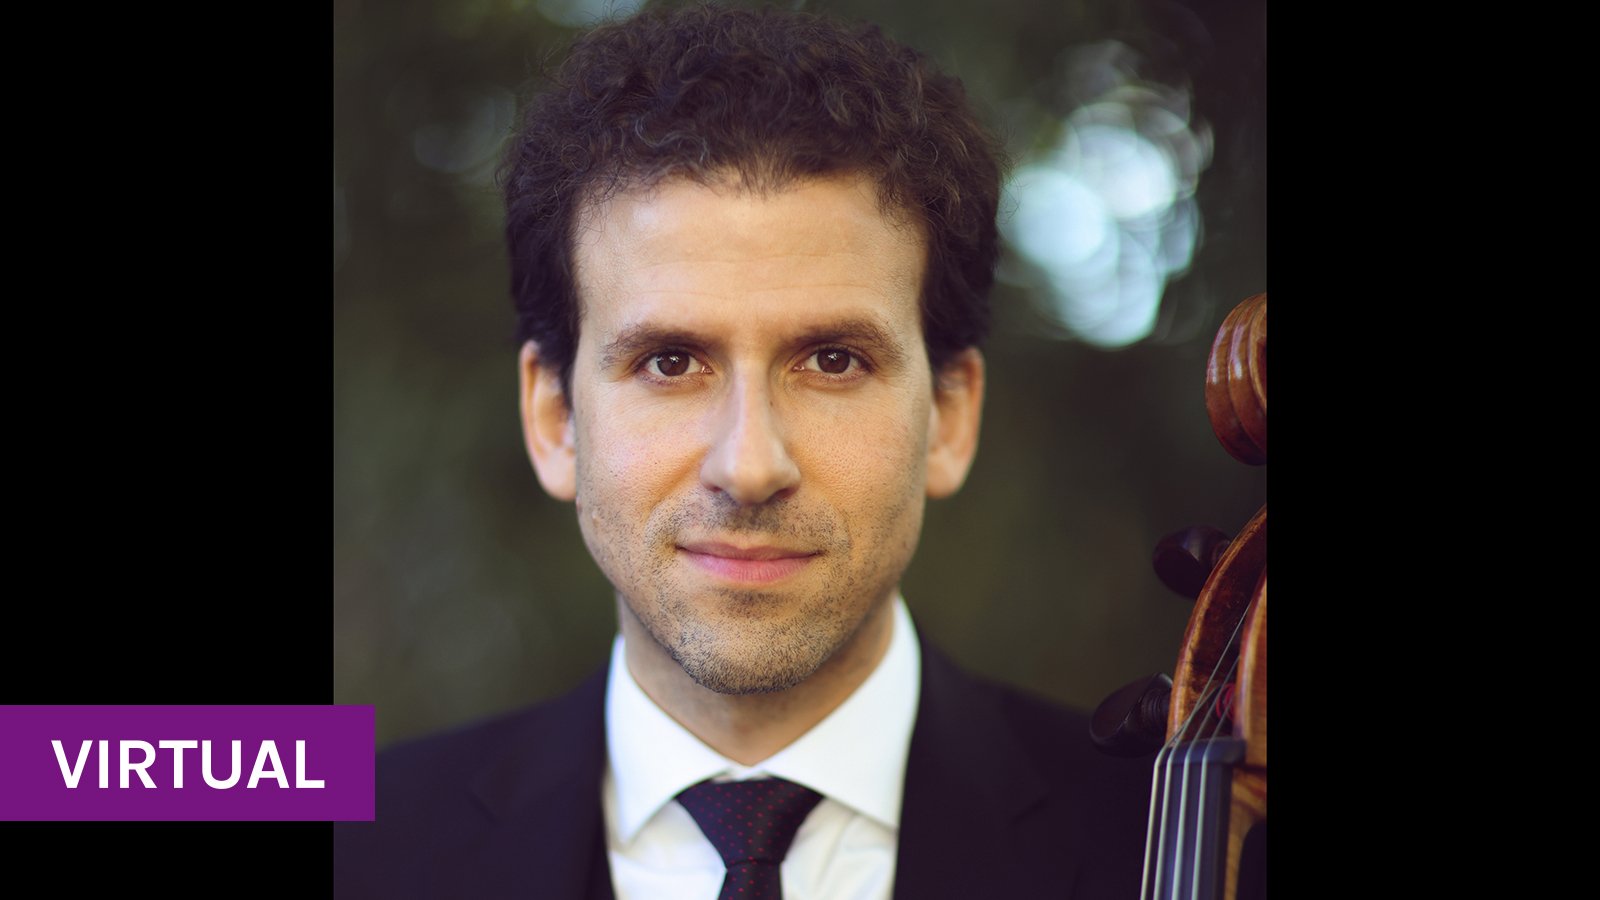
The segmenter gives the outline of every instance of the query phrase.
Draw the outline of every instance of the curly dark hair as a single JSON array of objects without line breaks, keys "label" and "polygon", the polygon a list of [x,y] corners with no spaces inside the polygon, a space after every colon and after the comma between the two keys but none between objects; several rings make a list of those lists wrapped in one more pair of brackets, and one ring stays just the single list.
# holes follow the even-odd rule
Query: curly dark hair
[{"label": "curly dark hair", "polygon": [[995,222],[1003,152],[968,107],[964,87],[917,52],[885,37],[875,25],[847,25],[803,13],[696,7],[652,11],[602,25],[578,38],[546,88],[532,99],[502,165],[512,292],[518,315],[518,341],[536,341],[544,364],[557,370],[568,398],[580,316],[573,264],[574,226],[580,207],[677,176],[705,183],[730,180],[754,191],[776,190],[806,177],[861,173],[875,179],[883,209],[909,214],[927,236],[928,252],[921,308],[928,361],[937,374],[957,352],[980,343],[988,329],[988,296],[998,252]]}]

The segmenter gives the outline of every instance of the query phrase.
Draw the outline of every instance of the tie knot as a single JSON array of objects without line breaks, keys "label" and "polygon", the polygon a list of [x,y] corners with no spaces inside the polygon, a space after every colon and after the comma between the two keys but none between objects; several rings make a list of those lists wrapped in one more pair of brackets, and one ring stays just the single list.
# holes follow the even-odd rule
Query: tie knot
[{"label": "tie knot", "polygon": [[752,861],[780,863],[786,854],[802,822],[822,798],[820,794],[806,787],[778,778],[715,783],[707,781],[690,787],[678,795],[677,800],[690,813],[730,870],[739,863]]}]

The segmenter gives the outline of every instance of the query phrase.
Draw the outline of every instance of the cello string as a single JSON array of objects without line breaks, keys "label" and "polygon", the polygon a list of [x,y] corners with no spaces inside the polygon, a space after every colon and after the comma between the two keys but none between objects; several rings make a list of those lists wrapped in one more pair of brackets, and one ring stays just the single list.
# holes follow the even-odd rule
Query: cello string
[{"label": "cello string", "polygon": [[[1192,722],[1192,716],[1165,746],[1157,762],[1157,770],[1160,775],[1162,787],[1162,797],[1153,892],[1158,898],[1162,895],[1176,896],[1177,884],[1168,872],[1167,861],[1169,857],[1167,846],[1173,799],[1174,784],[1178,785],[1176,832],[1173,836],[1174,852],[1184,844],[1184,812],[1187,788],[1188,759],[1193,744],[1182,742],[1183,733]],[[1173,768],[1182,753],[1183,759],[1178,774],[1174,775]]]},{"label": "cello string", "polygon": [[[1163,786],[1161,834],[1155,866],[1155,895],[1176,895],[1178,882],[1172,881],[1166,872],[1168,856],[1166,849],[1166,835],[1170,829],[1167,825],[1173,805],[1173,786],[1178,784],[1178,827],[1173,835],[1173,852],[1184,846],[1184,833],[1187,820],[1186,810],[1189,799],[1189,757],[1194,751],[1194,743],[1190,741],[1179,742],[1182,737],[1182,729],[1161,751],[1165,756],[1165,776]],[[1173,773],[1173,764],[1178,761],[1180,755],[1182,760],[1177,774]],[[1194,720],[1191,716],[1184,729]]]},{"label": "cello string", "polygon": [[[1190,746],[1196,746],[1202,741],[1209,742],[1219,734],[1226,723],[1218,707],[1227,687],[1237,676],[1239,660],[1236,648],[1245,616],[1241,615],[1208,680],[1201,699],[1205,711],[1196,729],[1196,737]],[[1200,825],[1206,821],[1206,810],[1210,789],[1209,773],[1211,754],[1202,754],[1198,775],[1199,785],[1193,844],[1189,849],[1190,867],[1190,898],[1198,900],[1202,890],[1201,870],[1206,851],[1206,830]],[[1225,676],[1218,680],[1217,671],[1223,660],[1232,657]],[[1200,712],[1201,706],[1197,705],[1191,714]],[[1187,783],[1184,791],[1187,797]]]},{"label": "cello string", "polygon": [[[1167,887],[1170,882],[1166,864],[1168,857],[1167,844],[1169,813],[1171,809],[1174,778],[1172,767],[1179,753],[1187,754],[1189,745],[1176,745],[1166,754],[1164,782],[1164,794],[1162,803],[1160,835],[1159,839],[1155,875],[1155,891],[1157,895],[1172,893]],[[1174,837],[1175,849],[1182,846],[1183,840],[1182,826],[1183,816],[1184,788],[1178,789],[1178,830]],[[1187,761],[1179,772],[1187,772]],[[1186,781],[1181,783],[1186,788]]]},{"label": "cello string", "polygon": [[[1194,769],[1192,759],[1201,742],[1198,738],[1184,744],[1182,750],[1184,757],[1181,772],[1181,786],[1179,793],[1177,828],[1174,838],[1175,849],[1189,847],[1188,826],[1191,819],[1188,813],[1189,787],[1190,775]],[[1198,825],[1204,818],[1205,775],[1209,758],[1202,752],[1200,765],[1199,784],[1200,805],[1193,820],[1198,824],[1195,829],[1194,846],[1189,849],[1189,858],[1198,860],[1198,851],[1203,848],[1204,832]],[[1220,685],[1208,684],[1195,707],[1196,713],[1203,705],[1208,711],[1197,728],[1199,733],[1204,734],[1207,722],[1211,719],[1211,709],[1220,690]],[[1171,882],[1171,895],[1174,900],[1179,900],[1180,879],[1174,877]],[[1200,887],[1198,879],[1191,877],[1190,896],[1197,897]],[[1158,873],[1165,867],[1158,866]],[[1191,712],[1190,721],[1194,718]]]},{"label": "cello string", "polygon": [[[1173,780],[1171,770],[1178,748],[1192,728],[1202,732],[1211,717],[1213,695],[1217,692],[1217,675],[1223,661],[1236,647],[1245,617],[1241,615],[1200,691],[1201,700],[1193,706],[1184,721],[1158,753],[1153,767],[1151,808],[1148,822],[1145,858],[1141,874],[1141,900],[1151,900],[1150,893],[1163,894],[1161,882],[1165,873],[1166,845]],[[1180,815],[1177,839],[1181,843],[1185,823],[1181,816],[1184,792],[1180,792]],[[1156,849],[1156,868],[1152,885],[1150,862],[1152,846]],[[1207,710],[1196,727],[1195,720],[1203,708]],[[1156,796],[1160,795],[1160,815],[1156,810]],[[1186,792],[1187,782],[1187,764],[1185,764],[1184,787]],[[1236,653],[1234,666],[1238,666]]]},{"label": "cello string", "polygon": [[[1237,655],[1236,650],[1246,616],[1241,613],[1227,641],[1218,656],[1209,675],[1198,692],[1202,697],[1214,689],[1218,681],[1217,676],[1224,660],[1233,654],[1234,660],[1229,672],[1237,665]],[[1204,707],[1208,708],[1209,704],[1197,702],[1191,709],[1189,714],[1179,732],[1180,735],[1187,735],[1191,723]],[[1202,718],[1202,722],[1209,718],[1209,709]]]},{"label": "cello string", "polygon": [[[1158,886],[1151,884],[1151,852],[1158,842],[1164,840],[1165,822],[1166,783],[1162,771],[1163,760],[1171,755],[1172,746],[1170,742],[1158,752],[1152,771],[1151,796],[1149,807],[1146,844],[1143,864],[1141,872],[1141,887],[1140,900],[1151,900],[1150,891]],[[1162,805],[1162,814],[1157,817],[1157,804],[1159,794]],[[1160,832],[1156,831],[1158,820],[1162,826]]]},{"label": "cello string", "polygon": [[[1215,725],[1205,739],[1209,740],[1219,733],[1225,723],[1221,712],[1216,709],[1216,704],[1221,702],[1226,685],[1232,683],[1237,676],[1239,661],[1236,653],[1226,678],[1207,698],[1206,722],[1211,720],[1215,712]],[[1206,830],[1197,826],[1191,864],[1191,898],[1199,899],[1201,886],[1201,867],[1206,851]],[[1204,754],[1201,761],[1199,777],[1201,787],[1195,821],[1199,823],[1205,823],[1207,801],[1211,794],[1209,776],[1210,754]],[[1204,720],[1201,727],[1202,734],[1206,732],[1206,725]]]},{"label": "cello string", "polygon": [[[1167,842],[1172,805],[1172,793],[1176,786],[1178,793],[1176,832],[1173,836],[1174,851],[1185,845],[1186,836],[1188,780],[1194,741],[1186,739],[1190,733],[1202,731],[1210,717],[1209,711],[1217,692],[1215,667],[1201,691],[1201,696],[1184,722],[1158,754],[1152,788],[1154,795],[1156,782],[1162,785],[1158,835],[1156,839],[1156,862],[1153,892],[1158,896],[1168,894],[1176,900],[1179,883],[1174,879],[1169,881],[1166,862],[1168,858]],[[1180,772],[1176,777],[1171,769],[1178,760],[1181,751],[1183,757]],[[1150,857],[1151,833],[1147,831],[1146,859]],[[1150,881],[1148,861],[1143,876],[1146,883]],[[1208,710],[1197,725],[1196,716],[1203,709]],[[1155,806],[1152,800],[1152,819],[1155,819]],[[1151,831],[1158,827],[1152,821]]]},{"label": "cello string", "polygon": [[[1191,759],[1195,745],[1191,742],[1184,745],[1182,751],[1184,756],[1181,772],[1181,786],[1179,792],[1177,819],[1177,828],[1174,837],[1175,849],[1187,847],[1186,828],[1188,819],[1187,812],[1189,789],[1188,785]],[[1181,852],[1174,860],[1174,873],[1169,879],[1171,900],[1179,900],[1178,892],[1182,882],[1178,876],[1177,865],[1182,859]]]},{"label": "cello string", "polygon": [[[1233,655],[1233,661],[1229,668],[1229,678],[1233,676],[1238,664],[1236,649],[1245,617],[1241,613],[1228,640],[1199,691],[1197,701],[1166,747],[1173,748],[1187,739],[1192,729],[1196,736],[1185,744],[1181,786],[1179,792],[1177,832],[1174,836],[1175,849],[1186,845],[1188,784],[1194,745],[1202,736],[1214,736],[1221,727],[1221,716],[1216,716],[1216,725],[1212,727],[1215,699],[1222,689],[1217,676],[1224,660]],[[1161,837],[1158,848],[1156,872],[1157,892],[1162,894],[1161,884],[1165,872],[1167,819],[1173,782],[1171,766],[1176,754],[1175,750],[1167,755],[1167,775],[1164,782],[1166,796],[1162,805]],[[1193,872],[1198,872],[1199,851],[1204,847],[1198,845],[1190,852],[1195,864]],[[1200,888],[1198,878],[1191,877],[1191,896],[1197,896]],[[1208,760],[1203,755],[1200,776],[1202,786],[1207,772]],[[1174,878],[1171,887],[1171,896],[1177,900],[1180,882]],[[1204,844],[1203,830],[1196,828],[1196,844]],[[1149,847],[1147,834],[1147,857]]]}]

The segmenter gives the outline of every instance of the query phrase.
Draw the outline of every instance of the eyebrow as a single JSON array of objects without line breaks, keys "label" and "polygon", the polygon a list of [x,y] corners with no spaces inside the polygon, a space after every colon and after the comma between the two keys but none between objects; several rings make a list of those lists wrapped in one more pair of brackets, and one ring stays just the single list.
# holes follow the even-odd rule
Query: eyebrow
[{"label": "eyebrow", "polygon": [[691,332],[675,328],[663,328],[646,323],[626,328],[600,349],[599,362],[601,370],[610,370],[618,364],[648,350],[672,347],[687,349],[703,348],[705,342]]},{"label": "eyebrow", "polygon": [[836,343],[850,345],[863,351],[871,357],[874,364],[879,367],[897,368],[905,364],[906,354],[900,344],[890,333],[875,322],[866,318],[853,317],[822,324],[803,332],[797,341],[797,345],[829,344]]},{"label": "eyebrow", "polygon": [[[866,353],[878,367],[896,368],[905,364],[906,352],[887,330],[868,318],[849,317],[809,326],[791,341],[795,347],[834,343],[848,345]],[[708,348],[716,342],[687,329],[642,323],[626,328],[600,348],[599,364],[602,369],[609,369],[646,351],[670,347],[688,350]]]}]

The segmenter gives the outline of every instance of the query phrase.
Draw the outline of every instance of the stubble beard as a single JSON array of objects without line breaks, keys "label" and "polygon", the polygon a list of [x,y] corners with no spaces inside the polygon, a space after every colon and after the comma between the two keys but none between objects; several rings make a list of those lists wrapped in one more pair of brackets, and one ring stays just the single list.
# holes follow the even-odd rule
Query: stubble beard
[{"label": "stubble beard", "polygon": [[[662,611],[660,616],[637,616],[649,634],[698,686],[722,695],[749,695],[787,691],[809,678],[853,637],[862,622],[850,622],[844,597],[821,598],[800,622],[775,622],[763,619],[740,619],[710,620],[693,610],[686,598],[662,591],[657,594],[655,610]],[[783,603],[784,599],[760,592],[721,592],[716,602],[753,609]]]},{"label": "stubble beard", "polygon": [[[651,616],[638,616],[651,635],[694,682],[704,689],[727,695],[749,695],[787,691],[811,677],[852,638],[862,623],[852,602],[861,588],[858,575],[848,568],[853,543],[845,520],[830,511],[801,511],[782,501],[757,508],[720,507],[675,510],[660,518],[660,526],[649,534],[653,546],[665,546]],[[675,548],[677,536],[692,533],[737,534],[820,551],[800,577],[823,588],[806,593],[685,586],[672,577],[683,570]]]},{"label": "stubble beard", "polygon": [[[696,501],[652,516],[641,541],[591,540],[591,551],[616,587],[626,611],[698,686],[723,695],[749,695],[787,691],[811,677],[853,639],[894,587],[863,584],[861,574],[850,570],[852,540],[847,523],[830,511],[799,511],[782,502],[756,508],[710,506]],[[683,583],[683,563],[676,548],[680,534],[738,534],[821,551],[801,577],[824,589],[744,590]],[[595,516],[595,527],[615,536],[617,523]],[[619,578],[626,573],[644,576],[630,583]],[[875,594],[862,606],[861,590]]]}]

